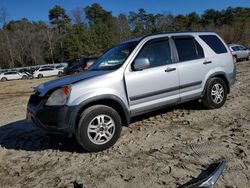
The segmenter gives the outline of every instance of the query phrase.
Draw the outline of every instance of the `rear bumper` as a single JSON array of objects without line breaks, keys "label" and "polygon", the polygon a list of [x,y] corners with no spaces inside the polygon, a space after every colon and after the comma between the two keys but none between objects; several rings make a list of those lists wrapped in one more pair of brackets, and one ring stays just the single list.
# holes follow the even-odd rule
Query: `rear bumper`
[{"label": "rear bumper", "polygon": [[44,105],[46,101],[47,100],[43,99],[37,104],[33,104],[30,98],[27,109],[27,119],[32,121],[35,125],[43,131],[43,132],[51,134],[66,134],[68,135],[74,133],[74,129],[73,128],[75,123],[76,111],[76,107],[70,107],[65,105],[63,106],[54,106],[48,107]]},{"label": "rear bumper", "polygon": [[228,74],[227,75],[227,79],[229,83],[230,86],[234,85],[236,81],[236,67],[234,64],[234,69],[232,73]]}]

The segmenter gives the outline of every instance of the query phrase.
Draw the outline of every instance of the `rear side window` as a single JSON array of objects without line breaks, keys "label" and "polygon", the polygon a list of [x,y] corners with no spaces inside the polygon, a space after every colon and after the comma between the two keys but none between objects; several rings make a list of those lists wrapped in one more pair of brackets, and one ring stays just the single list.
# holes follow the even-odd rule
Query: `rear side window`
[{"label": "rear side window", "polygon": [[211,48],[214,52],[218,54],[227,53],[227,49],[226,48],[219,38],[215,35],[200,35],[199,37]]},{"label": "rear side window", "polygon": [[175,43],[179,58],[179,61],[187,61],[192,60],[199,59],[204,57],[204,52],[202,48],[198,42],[192,37],[173,37]]}]

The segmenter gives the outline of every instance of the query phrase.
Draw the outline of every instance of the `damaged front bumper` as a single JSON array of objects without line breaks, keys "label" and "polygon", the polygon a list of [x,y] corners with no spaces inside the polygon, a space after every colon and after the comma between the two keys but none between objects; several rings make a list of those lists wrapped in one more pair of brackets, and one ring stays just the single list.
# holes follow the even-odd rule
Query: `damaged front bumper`
[{"label": "damaged front bumper", "polygon": [[50,134],[66,134],[68,135],[73,133],[73,128],[75,117],[75,107],[65,106],[67,105],[61,106],[45,106],[47,99],[34,94],[30,98],[28,103],[27,112],[27,117],[26,117],[28,121],[31,121],[44,132]]}]

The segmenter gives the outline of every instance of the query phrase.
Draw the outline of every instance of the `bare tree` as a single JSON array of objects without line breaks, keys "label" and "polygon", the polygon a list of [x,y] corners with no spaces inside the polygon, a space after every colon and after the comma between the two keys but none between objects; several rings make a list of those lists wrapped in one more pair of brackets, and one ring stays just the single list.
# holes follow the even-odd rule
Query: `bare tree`
[{"label": "bare tree", "polygon": [[[4,35],[5,36],[8,48],[8,50],[10,58],[10,67],[13,67],[14,65],[14,61],[12,48],[11,43],[9,37],[9,35],[7,31],[3,31]],[[7,23],[8,16],[7,9],[5,7],[1,7],[0,10],[0,23],[3,25],[1,26],[5,26]]]},{"label": "bare tree", "polygon": [[83,24],[84,23],[86,18],[85,15],[84,10],[82,8],[78,7],[76,8],[71,11],[71,17],[74,24],[79,25]]},{"label": "bare tree", "polygon": [[46,36],[49,47],[50,54],[53,65],[55,63],[54,60],[54,56],[52,44],[53,32],[51,32],[51,31],[47,26],[46,32]]}]

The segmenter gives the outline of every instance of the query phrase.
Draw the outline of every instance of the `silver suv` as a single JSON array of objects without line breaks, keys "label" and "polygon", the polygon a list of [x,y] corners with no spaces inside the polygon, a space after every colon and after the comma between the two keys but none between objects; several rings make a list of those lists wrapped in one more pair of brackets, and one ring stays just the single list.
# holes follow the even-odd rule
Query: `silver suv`
[{"label": "silver suv", "polygon": [[225,103],[227,95],[230,91],[230,87],[235,81],[235,67],[231,53],[224,42],[217,34],[210,32],[186,32],[184,33],[169,33],[152,35],[127,41],[120,44],[107,51],[87,72],[76,75],[69,76],[45,83],[37,87],[34,94],[31,95],[28,105],[27,118],[32,121],[46,133],[65,133],[71,135],[75,135],[80,144],[88,151],[98,151],[106,149],[112,146],[119,138],[121,131],[122,125],[128,125],[132,117],[171,105],[185,102],[196,99],[202,99],[202,103],[209,108],[220,108]]}]

